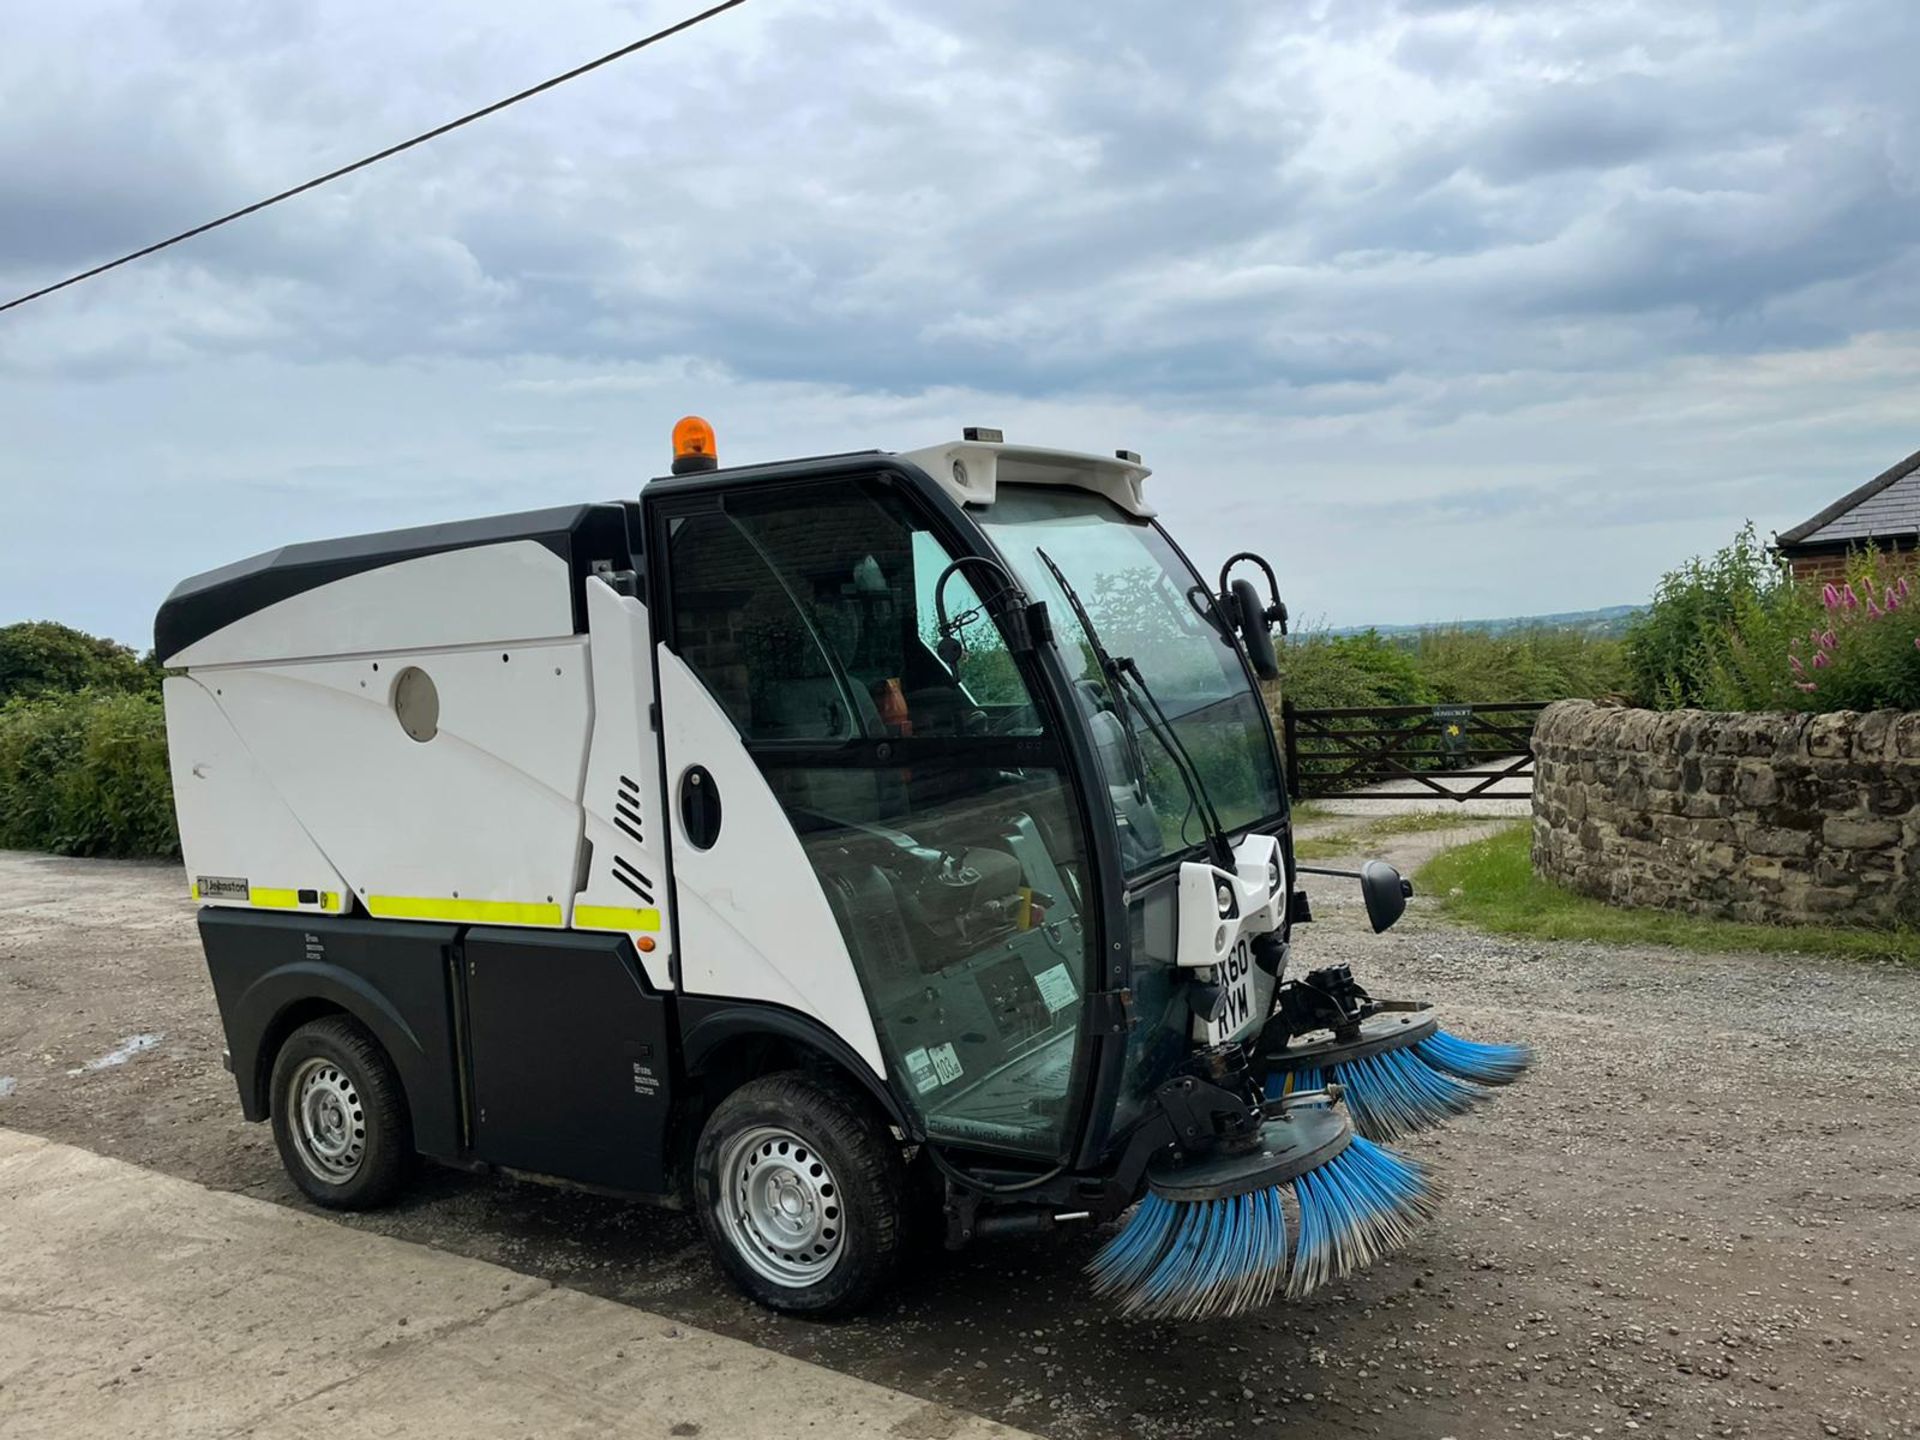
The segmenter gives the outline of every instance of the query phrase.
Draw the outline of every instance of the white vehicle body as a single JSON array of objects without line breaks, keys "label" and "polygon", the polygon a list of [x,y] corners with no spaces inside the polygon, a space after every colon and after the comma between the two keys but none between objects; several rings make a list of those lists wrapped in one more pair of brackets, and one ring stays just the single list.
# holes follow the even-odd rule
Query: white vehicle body
[{"label": "white vehicle body", "polygon": [[[1229,627],[1152,517],[1139,461],[971,440],[902,454],[851,456],[656,481],[638,502],[587,505],[291,547],[183,582],[157,623],[182,847],[248,1117],[273,1110],[266,1079],[288,1027],[328,1006],[357,1018],[393,1056],[423,1153],[659,1197],[684,1186],[680,1133],[767,1054],[839,1067],[870,1095],[898,1135],[1076,1175],[1101,1175],[1120,1201],[1139,1173],[1112,1177],[1152,1082],[1191,1051],[1256,1035],[1274,1004],[1293,892],[1285,813],[1266,715]],[[1069,630],[1069,572],[1104,615],[1160,606],[1134,650],[1187,657],[1163,670],[1196,696],[1177,716],[1198,763],[1101,669],[1099,635]],[[1254,778],[1218,834],[1187,770]],[[1148,575],[1146,601],[1109,612],[1112,576]],[[809,537],[806,516],[862,504]]]}]

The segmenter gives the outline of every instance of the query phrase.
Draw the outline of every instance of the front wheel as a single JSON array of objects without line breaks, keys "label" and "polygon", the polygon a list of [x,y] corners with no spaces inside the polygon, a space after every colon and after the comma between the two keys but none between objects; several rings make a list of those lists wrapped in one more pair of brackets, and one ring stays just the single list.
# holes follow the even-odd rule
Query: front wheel
[{"label": "front wheel", "polygon": [[904,1240],[904,1165],[884,1119],[845,1087],[800,1072],[785,1072],[750,1081],[722,1100],[705,1123],[695,1152],[695,1200],[703,1230],[729,1276],[752,1298],[781,1312],[819,1316],[851,1313],[872,1301],[895,1277]]}]

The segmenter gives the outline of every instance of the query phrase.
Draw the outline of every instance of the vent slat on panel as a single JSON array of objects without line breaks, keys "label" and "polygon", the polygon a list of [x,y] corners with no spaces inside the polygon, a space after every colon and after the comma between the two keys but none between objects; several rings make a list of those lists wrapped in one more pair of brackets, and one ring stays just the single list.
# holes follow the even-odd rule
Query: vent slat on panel
[{"label": "vent slat on panel", "polygon": [[623,857],[616,855],[613,861],[612,871],[614,878],[649,904],[654,903],[650,887],[651,883],[641,872]]},{"label": "vent slat on panel", "polygon": [[613,823],[638,844],[644,844],[644,823],[642,815],[639,787],[630,777],[623,775],[619,777],[619,788],[616,792],[613,810]]}]

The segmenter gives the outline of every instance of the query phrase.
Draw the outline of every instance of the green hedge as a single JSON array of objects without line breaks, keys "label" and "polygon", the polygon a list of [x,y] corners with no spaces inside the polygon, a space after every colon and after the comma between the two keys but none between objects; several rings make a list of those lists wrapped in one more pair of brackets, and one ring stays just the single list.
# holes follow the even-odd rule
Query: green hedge
[{"label": "green hedge", "polygon": [[1698,708],[1728,711],[1920,710],[1920,593],[1916,593],[1912,556],[1883,555],[1870,547],[1847,558],[1845,580],[1822,586],[1796,582],[1785,564],[1766,549],[1750,523],[1713,557],[1695,559],[1665,576],[1650,607],[1628,632],[1627,647],[1638,703],[1660,709]]},{"label": "green hedge", "polygon": [[158,694],[89,691],[16,699],[0,708],[0,848],[30,849],[75,856],[178,856],[179,845],[172,800],[163,708]]},{"label": "green hedge", "polygon": [[1303,708],[1506,702],[1598,697],[1619,691],[1628,681],[1620,642],[1574,629],[1543,626],[1498,634],[1458,626],[1437,626],[1407,635],[1384,636],[1372,630],[1339,636],[1315,629],[1298,630],[1278,645],[1285,695]]}]

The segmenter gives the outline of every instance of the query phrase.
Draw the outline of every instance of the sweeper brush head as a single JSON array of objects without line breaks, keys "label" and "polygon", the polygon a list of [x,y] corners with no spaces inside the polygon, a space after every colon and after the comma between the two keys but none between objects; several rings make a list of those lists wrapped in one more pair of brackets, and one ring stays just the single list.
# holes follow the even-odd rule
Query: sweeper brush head
[{"label": "sweeper brush head", "polygon": [[1517,1080],[1531,1065],[1531,1053],[1527,1046],[1516,1044],[1492,1044],[1468,1041],[1438,1029],[1434,1034],[1416,1045],[1415,1050],[1419,1057],[1437,1070],[1484,1085],[1504,1085]]},{"label": "sweeper brush head", "polygon": [[1387,1010],[1362,1022],[1358,1038],[1295,1046],[1270,1056],[1266,1092],[1270,1099],[1338,1084],[1359,1133],[1370,1140],[1390,1142],[1438,1125],[1489,1098],[1487,1087],[1517,1080],[1531,1061],[1527,1048],[1519,1045],[1488,1045],[1464,1040],[1440,1029],[1433,1015],[1421,1011]]},{"label": "sweeper brush head", "polygon": [[[1234,1315],[1266,1304],[1283,1290],[1290,1297],[1303,1295],[1405,1243],[1413,1224],[1431,1214],[1433,1191],[1422,1168],[1358,1137],[1323,1095],[1299,1095],[1285,1113],[1268,1121],[1251,1147],[1195,1160],[1181,1156],[1149,1169],[1149,1193],[1089,1266],[1094,1292],[1114,1298],[1129,1313],[1149,1318],[1192,1319]],[[1289,1249],[1289,1207],[1295,1212],[1296,1243]]]}]

